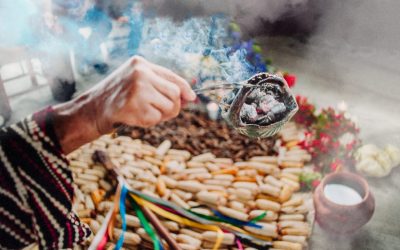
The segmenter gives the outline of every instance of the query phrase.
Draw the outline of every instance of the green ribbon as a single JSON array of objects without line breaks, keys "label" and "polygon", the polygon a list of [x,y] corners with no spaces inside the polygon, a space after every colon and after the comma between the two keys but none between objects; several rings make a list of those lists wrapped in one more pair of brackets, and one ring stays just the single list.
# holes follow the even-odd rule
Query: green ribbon
[{"label": "green ribbon", "polygon": [[258,216],[252,219],[252,220],[250,221],[254,223],[259,221],[266,217],[267,213],[267,211],[264,212]]},{"label": "green ribbon", "polygon": [[[130,192],[152,203],[153,203],[167,207],[181,214],[187,218],[199,223],[207,225],[215,225],[220,226],[228,231],[231,231],[232,233],[236,234],[239,232],[235,231],[232,232],[232,230],[233,229],[227,228],[223,225],[228,222],[220,218],[217,218],[214,216],[209,217],[209,216],[201,214],[198,214],[190,210],[183,209],[183,208],[172,203],[161,199],[150,196],[136,190],[130,189],[129,192]],[[246,236],[255,240],[257,239],[252,236]],[[132,199],[130,196],[128,198]]]},{"label": "green ribbon", "polygon": [[190,209],[188,211],[193,214],[204,219],[213,221],[226,223],[231,225],[240,227],[247,226],[248,226],[260,229],[263,227],[254,223],[258,221],[265,217],[266,213],[266,212],[262,214],[262,216],[260,219],[256,219],[261,216],[258,216],[252,220],[247,222],[248,221],[243,221],[239,220],[220,214],[219,212],[204,205],[200,205],[200,206],[193,207],[191,208],[204,207],[208,208],[214,213],[214,217],[213,215],[206,215],[198,213],[195,212]]},{"label": "green ribbon", "polygon": [[163,248],[161,243],[156,233],[153,229],[140,208],[139,204],[137,204],[137,203],[132,197],[128,196],[129,198],[129,200],[136,214],[140,221],[142,226],[151,239],[155,250],[162,250]]},{"label": "green ribbon", "polygon": [[198,216],[196,216],[188,211],[170,202],[157,198],[144,194],[136,190],[128,190],[132,193],[152,203],[153,203],[167,207],[176,211],[190,219],[199,223],[203,224],[212,225],[217,225],[211,221],[209,221]]}]

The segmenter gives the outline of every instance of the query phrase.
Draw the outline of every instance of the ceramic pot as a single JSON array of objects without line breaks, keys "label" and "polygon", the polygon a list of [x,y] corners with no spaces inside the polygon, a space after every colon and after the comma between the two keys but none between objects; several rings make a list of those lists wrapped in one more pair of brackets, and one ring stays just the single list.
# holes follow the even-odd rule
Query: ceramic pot
[{"label": "ceramic pot", "polygon": [[[371,218],[374,212],[375,206],[375,201],[373,196],[369,189],[367,181],[357,174],[346,172],[339,172],[326,175],[320,184],[316,189],[314,193],[314,202],[316,214],[316,220],[322,229],[339,234],[346,234],[354,232],[367,223]],[[354,205],[341,205],[333,202],[326,197],[324,192],[326,184],[341,184],[352,188],[358,192],[362,197],[362,201]]]}]

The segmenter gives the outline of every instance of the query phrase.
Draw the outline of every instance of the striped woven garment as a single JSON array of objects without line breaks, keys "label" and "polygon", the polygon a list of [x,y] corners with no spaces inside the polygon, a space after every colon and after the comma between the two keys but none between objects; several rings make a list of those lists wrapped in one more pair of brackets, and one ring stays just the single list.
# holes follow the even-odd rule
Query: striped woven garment
[{"label": "striped woven garment", "polygon": [[67,249],[85,241],[91,232],[87,225],[81,223],[75,213],[71,212],[73,195],[72,174],[68,167],[68,161],[62,151],[53,128],[53,112],[52,108],[47,108],[14,125],[0,130],[0,249],[20,249],[36,242],[40,249]]}]

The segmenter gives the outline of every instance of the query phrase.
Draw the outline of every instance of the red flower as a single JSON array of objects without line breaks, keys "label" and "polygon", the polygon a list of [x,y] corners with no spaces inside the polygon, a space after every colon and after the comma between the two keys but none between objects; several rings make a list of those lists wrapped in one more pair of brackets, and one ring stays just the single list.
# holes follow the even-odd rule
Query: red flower
[{"label": "red flower", "polygon": [[333,142],[332,145],[333,149],[336,150],[340,147],[340,143],[337,141],[335,142]]},{"label": "red flower", "polygon": [[[316,114],[315,110],[315,106],[308,101],[307,97],[301,96],[296,96],[296,100],[299,106],[299,110],[294,118],[295,122],[304,126],[307,130],[304,135],[304,140],[298,144],[312,155],[312,160],[316,172],[320,172],[324,174],[332,171],[336,171],[338,167],[355,165],[355,160],[352,152],[357,148],[360,143],[359,138],[358,140],[359,129],[352,121],[331,107],[326,108],[321,110],[320,114]],[[354,140],[341,146],[339,139],[346,133],[350,133],[354,135]]]},{"label": "red flower", "polygon": [[296,82],[296,76],[292,74],[286,74],[285,73],[284,78],[288,84],[289,87],[291,88],[295,86]]},{"label": "red flower", "polygon": [[300,147],[303,149],[307,149],[307,144],[306,140],[303,140],[299,142],[298,145]]},{"label": "red flower", "polygon": [[353,150],[353,148],[356,143],[356,142],[354,139],[352,142],[347,144],[346,146],[346,150],[349,151]]},{"label": "red flower", "polygon": [[330,167],[333,172],[336,171],[337,168],[343,164],[343,163],[340,159],[336,159],[335,161],[331,163]]},{"label": "red flower", "polygon": [[311,184],[313,188],[315,188],[319,185],[321,181],[317,179],[315,180],[313,180]]}]

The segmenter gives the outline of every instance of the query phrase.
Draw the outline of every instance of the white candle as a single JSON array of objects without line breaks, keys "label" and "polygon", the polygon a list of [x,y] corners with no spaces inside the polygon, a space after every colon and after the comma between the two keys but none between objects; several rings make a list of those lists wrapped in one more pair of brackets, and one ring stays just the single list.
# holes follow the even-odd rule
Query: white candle
[{"label": "white candle", "polygon": [[208,114],[210,118],[210,119],[215,120],[219,119],[218,118],[219,108],[218,104],[214,103],[215,102],[211,102],[207,104],[207,108]]},{"label": "white candle", "polygon": [[362,198],[360,194],[354,189],[348,186],[343,185],[339,184],[327,184],[324,189],[324,193],[326,197],[326,198],[335,203],[341,205],[354,205],[358,204],[362,202]]}]

